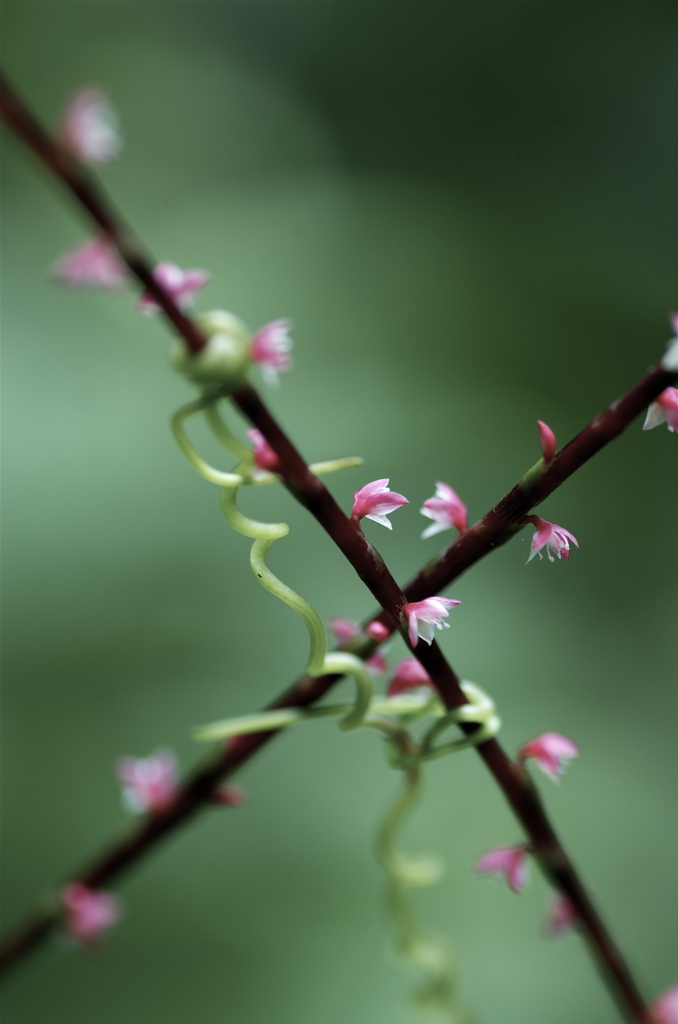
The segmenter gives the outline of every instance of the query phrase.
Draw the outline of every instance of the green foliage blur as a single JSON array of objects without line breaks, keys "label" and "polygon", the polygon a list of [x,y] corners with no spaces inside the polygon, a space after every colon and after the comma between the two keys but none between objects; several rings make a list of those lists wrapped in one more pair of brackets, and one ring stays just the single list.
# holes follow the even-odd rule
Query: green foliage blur
[{"label": "green foliage blur", "polygon": [[[327,481],[346,510],[357,487],[384,475],[412,504],[394,514],[392,534],[369,522],[366,531],[402,583],[452,535],[422,541],[419,508],[441,478],[461,493],[474,522],[538,459],[538,417],[565,443],[662,354],[676,293],[678,123],[677,8],[675,3],[353,2],[6,2],[2,4],[4,69],[43,120],[54,126],[68,94],[89,81],[107,88],[121,116],[126,151],[103,175],[105,185],[157,257],[213,272],[197,308],[226,307],[255,327],[281,315],[294,318],[295,367],[269,401],[308,461],[361,453],[366,466]],[[91,233],[81,214],[9,133],[4,134],[4,608],[5,926],[128,825],[112,772],[116,758],[172,746],[187,769],[202,752],[188,735],[195,724],[257,709],[298,675],[308,653],[304,625],[251,577],[247,540],[231,532],[219,512],[218,491],[195,475],[172,441],[167,420],[192,392],[168,367],[168,329],[134,310],[135,294],[69,293],[48,280],[52,260]],[[53,941],[7,979],[6,1024],[385,1024],[408,1018],[403,1002],[412,982],[390,959],[381,872],[373,856],[374,829],[397,784],[374,734],[343,734],[329,721],[278,739],[241,774],[250,805],[206,812],[121,880],[126,916],[97,954],[81,955]],[[562,731],[582,748],[559,788],[539,782],[557,825],[650,997],[678,979],[676,757],[676,519],[678,439],[663,428],[642,434],[640,420],[545,503],[541,514],[572,531],[581,544],[568,563],[526,562],[530,529],[449,588],[462,601],[441,644],[459,672],[486,688],[498,702],[508,751],[545,730]],[[444,883],[414,896],[423,919],[450,938],[458,952],[463,998],[485,1024],[610,1024],[619,1018],[579,939],[545,940],[540,932],[548,891],[538,874],[522,897],[474,877],[474,862],[485,849],[522,838],[492,781],[471,753],[430,765],[426,801],[407,834],[409,848],[442,853],[449,867]],[[272,553],[272,568],[328,617],[369,615],[371,597],[322,532],[281,488],[248,492],[244,511],[289,522],[292,533]],[[202,450],[217,457],[204,430],[195,428]]]}]

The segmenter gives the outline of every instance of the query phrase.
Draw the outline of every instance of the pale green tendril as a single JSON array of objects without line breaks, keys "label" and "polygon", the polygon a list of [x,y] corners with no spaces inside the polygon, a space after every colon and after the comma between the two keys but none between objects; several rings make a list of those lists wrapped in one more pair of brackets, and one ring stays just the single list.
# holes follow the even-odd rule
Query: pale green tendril
[{"label": "pale green tendril", "polygon": [[[356,694],[353,702],[306,708],[280,708],[216,722],[194,730],[195,739],[209,741],[251,733],[285,729],[306,722],[337,716],[340,728],[347,731],[361,727],[375,729],[386,735],[388,764],[403,772],[404,784],[382,824],[377,837],[377,855],[388,877],[388,905],[394,928],[396,949],[404,964],[419,969],[424,979],[414,995],[416,1005],[449,1024],[466,1024],[470,1019],[458,1000],[454,955],[444,942],[420,928],[409,903],[408,889],[436,883],[442,872],[442,865],[434,858],[406,856],[397,848],[398,835],[422,796],[422,763],[483,743],[498,733],[501,723],[491,699],[476,685],[467,681],[460,684],[469,703],[448,712],[435,693],[425,697],[418,693],[402,694],[391,698],[374,696],[372,679],[364,661],[349,653],[326,651],[326,635],[321,618],[309,603],[275,576],[265,560],[273,543],[290,532],[286,523],[263,523],[247,518],[236,504],[239,487],[280,482],[279,475],[255,468],[252,450],[233,435],[217,410],[218,395],[207,394],[180,409],[172,419],[172,430],[179,446],[200,475],[221,487],[221,509],[234,530],[254,540],[250,555],[251,569],[264,587],[295,610],[305,620],[311,643],[307,674],[348,674],[355,680]],[[183,428],[187,419],[203,411],[215,438],[239,461],[233,472],[225,472],[208,464],[196,451]],[[311,472],[320,474],[363,465],[361,458],[347,458],[310,465]],[[436,742],[451,725],[476,724],[473,734],[443,743]],[[418,742],[405,728],[430,715],[435,719]]]}]

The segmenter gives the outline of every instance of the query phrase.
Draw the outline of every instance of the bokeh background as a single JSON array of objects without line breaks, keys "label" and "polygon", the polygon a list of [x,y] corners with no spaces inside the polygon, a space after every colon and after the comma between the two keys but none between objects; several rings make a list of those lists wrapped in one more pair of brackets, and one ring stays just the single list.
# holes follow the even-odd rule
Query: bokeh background
[{"label": "bokeh background", "polygon": [[[348,510],[354,488],[383,475],[412,502],[393,516],[392,534],[370,523],[366,530],[403,583],[450,535],[421,542],[419,507],[441,478],[463,495],[473,521],[492,507],[539,455],[536,419],[546,419],[563,444],[657,360],[668,337],[666,312],[676,306],[677,8],[675,3],[3,2],[5,70],[47,123],[54,125],[68,93],[87,81],[103,84],[120,112],[126,147],[104,183],[158,258],[210,269],[215,278],[197,308],[227,307],[256,327],[277,316],[293,317],[296,367],[269,402],[309,460],[362,453],[366,467],[331,479],[330,488]],[[118,296],[60,291],[48,278],[51,261],[90,232],[79,212],[15,140],[4,144],[4,601],[5,925],[128,824],[111,768],[118,757],[173,747],[186,768],[202,753],[188,735],[192,725],[256,709],[300,673],[308,649],[304,628],[291,611],[256,586],[245,540],[229,531],[218,510],[218,492],[195,475],[170,439],[168,417],[192,392],[168,367],[165,325],[137,314],[132,290]],[[373,734],[344,735],[328,722],[279,739],[241,773],[251,801],[242,811],[209,811],[121,880],[126,917],[96,955],[81,955],[53,941],[7,979],[6,1024],[222,1024],[384,1024],[406,1018],[403,1001],[412,981],[389,960],[382,877],[372,852],[376,822],[398,784]],[[459,672],[486,687],[500,705],[508,750],[549,728],[575,738],[582,750],[560,787],[542,784],[552,814],[649,995],[678,980],[676,758],[676,517],[678,440],[663,428],[643,434],[640,420],[544,504],[543,515],[572,530],[581,543],[568,564],[526,563],[530,529],[455,584],[448,593],[463,600],[441,642]],[[485,1024],[611,1023],[618,1017],[577,937],[547,942],[540,932],[548,890],[539,876],[520,898],[472,875],[483,850],[522,838],[488,775],[470,754],[431,765],[426,802],[407,833],[409,847],[440,852],[449,866],[443,884],[415,896],[423,917],[457,947],[464,999]],[[288,520],[292,534],[273,552],[272,567],[326,616],[366,616],[374,602],[322,532],[281,488],[249,492],[242,504],[252,515]],[[194,435],[216,458],[205,431]]]}]

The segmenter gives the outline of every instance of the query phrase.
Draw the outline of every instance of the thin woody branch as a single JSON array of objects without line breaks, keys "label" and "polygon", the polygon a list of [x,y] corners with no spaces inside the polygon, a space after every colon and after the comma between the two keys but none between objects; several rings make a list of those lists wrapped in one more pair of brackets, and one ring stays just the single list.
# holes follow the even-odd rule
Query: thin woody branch
[{"label": "thin woody branch", "polygon": [[[538,465],[523,478],[507,498],[470,531],[468,560],[459,557],[461,539],[419,575],[403,594],[376,551],[348,519],[319,480],[314,476],[249,384],[241,387],[232,397],[241,410],[262,433],[279,458],[281,475],[287,487],[324,527],[382,606],[382,618],[391,630],[398,629],[405,601],[434,593],[479,558],[517,532],[527,509],[543,500],[564,479],[620,431],[650,401],[674,381],[676,376],[658,367],[627,395],[622,415],[612,408],[600,417],[567,448],[580,442],[574,453],[565,449],[547,466]],[[535,790],[522,768],[513,764],[493,739],[476,747],[532,841],[532,849],[553,882],[572,903],[607,980],[628,1020],[645,1021],[644,1003],[621,956],[599,918],[551,826]],[[2,86],[2,116],[75,195],[115,246],[131,270],[154,297],[193,353],[199,352],[206,342],[191,320],[183,315],[162,288],[154,281],[150,263],[82,170],[47,136],[5,82]],[[127,865],[179,821],[188,818],[207,797],[224,773],[223,756],[191,778],[169,810],[150,819],[134,836],[110,853],[102,864],[81,876],[84,883],[95,888]],[[449,709],[466,703],[460,681],[435,644],[423,651],[415,652]],[[30,927],[8,947],[6,961],[35,943],[50,927],[44,919]],[[457,571],[445,564],[447,555]]]}]

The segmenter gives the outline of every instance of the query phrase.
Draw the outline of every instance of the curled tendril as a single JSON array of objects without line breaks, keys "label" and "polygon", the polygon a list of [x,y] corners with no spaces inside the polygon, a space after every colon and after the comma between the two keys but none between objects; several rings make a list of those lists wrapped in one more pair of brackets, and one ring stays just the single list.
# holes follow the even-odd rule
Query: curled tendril
[{"label": "curled tendril", "polygon": [[[279,482],[280,476],[255,469],[252,450],[233,436],[216,408],[218,397],[206,395],[179,410],[172,419],[173,434],[192,465],[206,479],[221,486],[221,509],[234,530],[254,540],[250,555],[251,567],[260,584],[299,613],[309,630],[311,648],[307,671],[312,676],[337,673],[351,675],[357,685],[354,702],[307,708],[280,708],[212,723],[194,731],[195,739],[208,741],[252,733],[284,729],[300,723],[338,716],[340,728],[347,731],[362,727],[378,730],[386,736],[388,762],[403,773],[405,782],[381,825],[377,839],[377,856],[388,877],[388,903],[396,939],[396,947],[404,962],[421,971],[424,979],[413,997],[416,1004],[452,1024],[463,1024],[469,1020],[457,997],[455,958],[446,944],[420,927],[408,901],[408,889],[436,883],[443,869],[435,858],[406,856],[398,849],[397,839],[402,828],[422,797],[422,763],[478,745],[496,735],[501,724],[492,700],[476,685],[467,681],[461,684],[468,703],[448,712],[435,694],[423,699],[416,694],[403,694],[390,698],[374,697],[372,679],[363,661],[350,653],[339,652],[327,653],[324,625],[314,607],[275,576],[265,560],[273,543],[290,532],[286,523],[263,523],[247,518],[236,504],[239,487]],[[184,429],[185,420],[203,411],[214,436],[239,461],[233,472],[223,472],[205,462],[192,445]],[[312,464],[309,469],[318,474],[361,465],[359,457]],[[478,725],[470,735],[443,743],[436,742],[450,726],[464,723]],[[417,742],[405,727],[428,715],[435,719]]]}]

